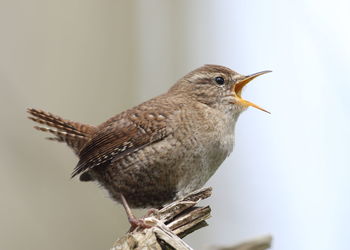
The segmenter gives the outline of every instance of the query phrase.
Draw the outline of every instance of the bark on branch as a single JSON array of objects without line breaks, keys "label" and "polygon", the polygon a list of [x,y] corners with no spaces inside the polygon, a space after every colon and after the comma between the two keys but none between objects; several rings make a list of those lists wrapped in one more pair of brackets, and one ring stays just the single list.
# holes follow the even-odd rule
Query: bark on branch
[{"label": "bark on branch", "polygon": [[[132,250],[141,249],[155,249],[159,250],[164,249],[172,249],[187,250],[192,249],[189,245],[182,240],[183,237],[203,227],[207,226],[206,219],[211,218],[210,214],[211,210],[209,206],[201,207],[196,206],[198,202],[211,196],[212,190],[209,186],[209,188],[203,188],[193,192],[182,199],[175,201],[150,215],[144,218],[145,223],[153,227],[142,229],[137,229],[128,233],[113,244],[112,250],[121,250],[128,249]],[[259,250],[266,249],[270,246],[271,238],[269,242],[259,239],[261,241],[251,242],[253,247],[257,244],[266,248],[257,248],[251,247],[246,243],[236,246],[236,248],[215,248],[217,249],[226,250],[230,249],[237,250]],[[261,244],[262,241],[267,244]]]}]

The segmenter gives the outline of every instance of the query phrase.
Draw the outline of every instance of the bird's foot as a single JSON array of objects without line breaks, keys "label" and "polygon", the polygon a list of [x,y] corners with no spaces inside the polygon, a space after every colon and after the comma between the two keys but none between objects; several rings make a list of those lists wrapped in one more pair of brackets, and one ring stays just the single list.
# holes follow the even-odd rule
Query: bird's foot
[{"label": "bird's foot", "polygon": [[145,218],[137,219],[139,218],[133,217],[129,217],[128,219],[131,226],[129,230],[129,232],[132,232],[137,229],[145,229],[153,227],[153,225],[151,224],[147,224]]}]

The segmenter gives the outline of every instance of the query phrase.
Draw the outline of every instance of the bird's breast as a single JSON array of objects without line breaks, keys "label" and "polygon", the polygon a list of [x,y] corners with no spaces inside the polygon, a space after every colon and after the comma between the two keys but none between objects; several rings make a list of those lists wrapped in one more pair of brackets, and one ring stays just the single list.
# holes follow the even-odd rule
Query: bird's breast
[{"label": "bird's breast", "polygon": [[201,117],[192,117],[187,125],[193,127],[182,130],[183,131],[189,131],[186,135],[184,134],[178,135],[182,141],[183,147],[187,149],[187,154],[183,161],[179,161],[178,169],[182,169],[182,178],[178,184],[179,195],[180,197],[198,188],[202,187],[215,172],[222,163],[229,155],[232,152],[234,144],[234,129],[236,120],[226,114],[209,109],[208,111],[199,115]]}]

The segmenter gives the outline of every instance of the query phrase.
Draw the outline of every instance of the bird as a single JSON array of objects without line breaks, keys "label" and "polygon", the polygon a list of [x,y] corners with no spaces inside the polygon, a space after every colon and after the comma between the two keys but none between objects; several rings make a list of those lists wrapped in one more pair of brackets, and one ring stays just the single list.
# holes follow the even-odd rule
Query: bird
[{"label": "bird", "polygon": [[72,178],[79,176],[81,182],[95,181],[107,190],[111,198],[124,206],[129,221],[133,227],[144,225],[142,219],[138,219],[131,213],[131,208],[158,208],[178,199],[203,186],[234,149],[235,125],[240,114],[250,106],[269,113],[259,106],[242,98],[242,90],[252,79],[272,71],[267,70],[248,75],[243,75],[224,66],[207,64],[190,72],[176,82],[167,92],[116,115],[99,125],[94,126],[68,120],[39,109],[28,108],[29,118],[40,125],[33,128],[50,134],[49,140],[66,143],[80,159],[72,173]]}]

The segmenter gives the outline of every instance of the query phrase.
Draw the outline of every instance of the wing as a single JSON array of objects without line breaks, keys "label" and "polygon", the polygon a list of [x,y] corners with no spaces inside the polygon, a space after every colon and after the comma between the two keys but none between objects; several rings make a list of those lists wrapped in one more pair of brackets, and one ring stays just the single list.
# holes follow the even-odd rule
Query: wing
[{"label": "wing", "polygon": [[[164,115],[158,115],[154,113],[150,114],[144,114],[144,112],[137,113],[130,113],[128,114],[122,114],[111,119],[101,126],[100,130],[86,145],[79,153],[80,160],[72,173],[72,178],[77,175],[102,164],[112,160],[115,161],[125,156],[133,153],[143,148],[164,138],[169,135]],[[159,117],[164,119],[155,119]]]}]

